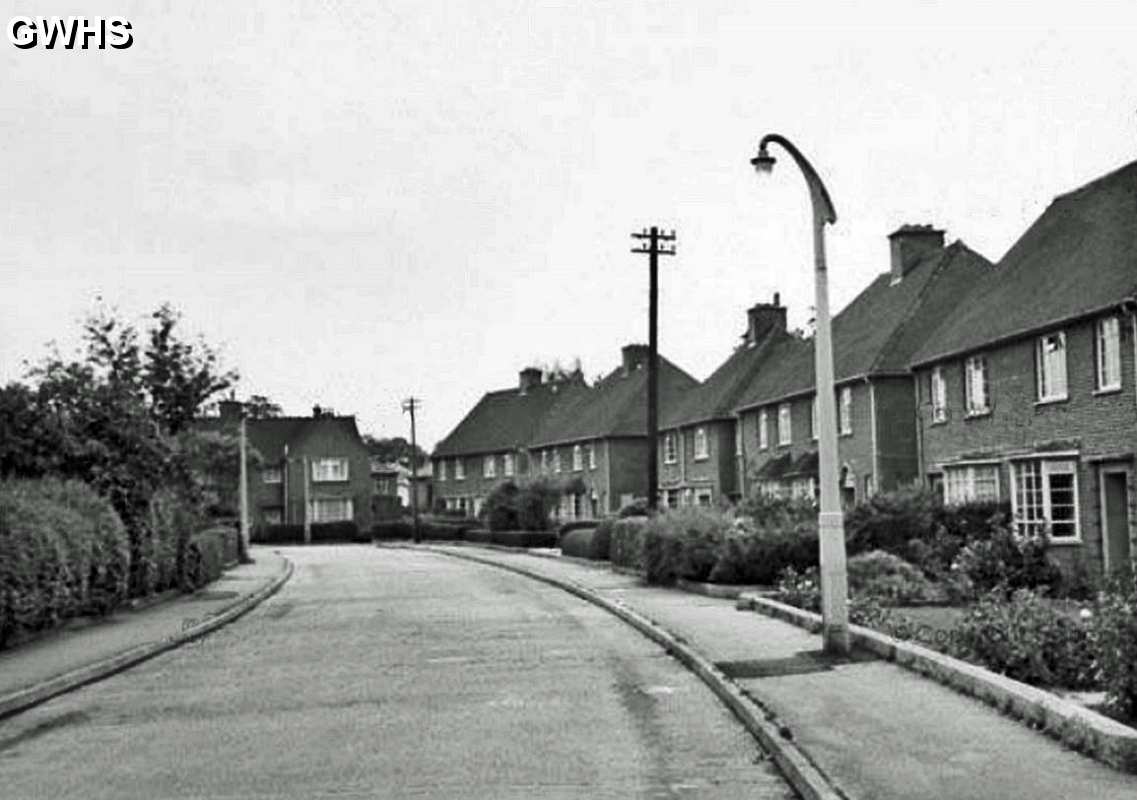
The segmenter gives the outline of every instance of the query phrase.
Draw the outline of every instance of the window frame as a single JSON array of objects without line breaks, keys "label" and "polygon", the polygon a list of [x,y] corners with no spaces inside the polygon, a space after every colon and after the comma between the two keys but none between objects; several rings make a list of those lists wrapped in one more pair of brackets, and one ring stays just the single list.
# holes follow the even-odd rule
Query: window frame
[{"label": "window frame", "polygon": [[554,473],[562,473],[562,466],[559,448],[555,447],[552,450],[552,465]]},{"label": "window frame", "polygon": [[[312,483],[344,483],[350,481],[350,459],[346,457],[321,457],[310,462],[310,470]],[[342,467],[342,477],[325,477],[325,473],[332,474],[337,471],[329,468],[333,466]]]},{"label": "window frame", "polygon": [[[1121,332],[1121,321],[1118,315],[1111,315],[1097,320],[1095,324],[1095,392],[1102,393],[1120,391],[1122,387]],[[1113,330],[1111,339],[1106,338],[1106,326],[1112,323]],[[1111,369],[1113,373],[1113,379],[1107,383],[1105,373]],[[1112,341],[1112,353],[1107,345]]]},{"label": "window frame", "polygon": [[[965,416],[970,417],[983,416],[991,413],[991,408],[989,382],[989,372],[987,359],[984,355],[979,354],[968,357],[964,362],[963,372],[964,384],[964,400]],[[982,405],[977,405],[975,391],[977,382],[982,396]]]},{"label": "window frame", "polygon": [[851,386],[844,386],[840,388],[839,399],[839,431],[840,435],[852,435],[852,404],[853,402]]},{"label": "window frame", "polygon": [[503,477],[513,477],[515,473],[514,453],[503,453]]},{"label": "window frame", "polygon": [[816,392],[811,399],[811,440],[816,442],[819,438],[819,423],[818,400]]},{"label": "window frame", "polygon": [[[283,483],[283,469],[278,465],[274,466],[266,466],[261,468],[261,478],[263,484],[270,485],[277,485]],[[275,479],[270,479],[270,475],[275,476]]]},{"label": "window frame", "polygon": [[[309,518],[312,523],[322,523],[350,521],[354,520],[354,508],[353,497],[322,497],[310,499]],[[318,510],[322,505],[331,503],[339,504],[342,508],[346,508],[346,514],[336,516],[324,517]]]},{"label": "window frame", "polygon": [[483,478],[496,478],[496,459],[492,454],[490,455],[483,456]]},{"label": "window frame", "polygon": [[778,445],[779,447],[792,445],[792,407],[789,401],[778,405]]},{"label": "window frame", "polygon": [[[971,502],[993,501],[998,502],[1002,499],[1002,480],[998,462],[986,463],[943,465],[942,498],[945,505],[958,505]],[[979,470],[990,471],[994,478],[994,495],[981,496],[976,490],[979,485],[978,474]]]},{"label": "window frame", "polygon": [[942,366],[934,366],[930,374],[929,381],[929,397],[932,409],[932,420],[933,424],[947,423],[947,397],[946,382]]},{"label": "window frame", "polygon": [[447,480],[446,475],[446,463],[445,459],[438,459],[437,463],[438,469],[438,478],[439,482],[444,482]]},{"label": "window frame", "polygon": [[577,444],[573,446],[572,457],[572,470],[575,472],[582,471],[584,462],[583,457],[583,450],[582,445]]},{"label": "window frame", "polygon": [[589,443],[587,446],[588,457],[587,462],[589,470],[594,470],[597,468],[596,455],[596,447],[595,443]]},{"label": "window frame", "polygon": [[768,428],[769,416],[767,408],[764,408],[759,411],[758,418],[758,442],[759,450],[765,450],[769,449],[769,433]]},{"label": "window frame", "polygon": [[693,455],[693,460],[698,461],[703,461],[709,459],[709,443],[706,426],[697,426],[694,432]]},{"label": "window frame", "polygon": [[[1012,520],[1019,535],[1033,535],[1043,531],[1047,532],[1051,544],[1082,543],[1081,531],[1078,462],[1077,457],[1054,458],[1035,457],[1015,460],[1010,463]],[[1056,475],[1071,475],[1072,515],[1071,520],[1060,520],[1061,525],[1072,523],[1073,533],[1069,535],[1057,536],[1053,533],[1054,519],[1053,515],[1054,505],[1052,478]],[[1020,485],[1020,478],[1025,477],[1029,470],[1036,486]],[[1038,492],[1037,502],[1030,502],[1025,509],[1021,507],[1031,491]],[[1029,516],[1023,512],[1031,512]]]},{"label": "window frame", "polygon": [[[1037,337],[1035,345],[1036,391],[1036,404],[1043,404],[1069,400],[1069,390],[1067,352],[1067,339],[1064,331],[1060,330]],[[1056,368],[1053,374],[1049,374],[1047,344],[1050,340],[1057,340],[1057,345],[1052,352],[1061,351],[1061,359],[1053,359],[1053,364]],[[1061,391],[1056,386],[1060,375],[1061,381]]]},{"label": "window frame", "polygon": [[675,464],[678,460],[678,455],[677,438],[674,431],[669,431],[664,434],[663,443],[663,460],[664,464]]},{"label": "window frame", "polygon": [[465,479],[465,468],[463,459],[456,457],[454,460],[454,472],[455,480],[462,481]]}]

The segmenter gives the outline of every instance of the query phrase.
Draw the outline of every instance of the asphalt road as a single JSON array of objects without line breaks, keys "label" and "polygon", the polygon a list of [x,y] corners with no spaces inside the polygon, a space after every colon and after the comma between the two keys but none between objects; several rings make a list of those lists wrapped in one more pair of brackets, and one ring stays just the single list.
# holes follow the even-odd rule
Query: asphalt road
[{"label": "asphalt road", "polygon": [[501,570],[419,552],[347,546],[287,549],[297,572],[280,593],[237,622],[201,641],[0,723],[0,798],[25,798],[521,798],[790,798],[794,795],[746,732],[699,681],[649,641],[604,611],[556,589]]}]

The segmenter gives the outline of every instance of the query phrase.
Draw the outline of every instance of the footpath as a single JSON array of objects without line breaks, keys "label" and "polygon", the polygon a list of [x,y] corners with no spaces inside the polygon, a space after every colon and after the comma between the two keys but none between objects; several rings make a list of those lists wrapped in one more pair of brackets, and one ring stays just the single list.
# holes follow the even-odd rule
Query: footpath
[{"label": "footpath", "polygon": [[106,619],[78,629],[61,631],[0,653],[0,719],[83,685],[99,680],[208,633],[237,618],[279,589],[291,574],[291,563],[270,549],[254,546],[250,552],[255,563],[239,565],[226,571],[219,579],[198,591],[141,610],[117,612]]},{"label": "footpath", "polygon": [[718,667],[740,689],[779,722],[781,736],[809,759],[838,795],[857,800],[990,800],[994,799],[1131,800],[1137,797],[1137,775],[1122,773],[1078,753],[974,699],[864,652],[838,661],[822,655],[820,637],[788,623],[753,612],[737,610],[733,601],[644,585],[639,578],[578,561],[466,546],[428,545],[424,549],[452,556],[471,557],[586,591],[650,619]]}]

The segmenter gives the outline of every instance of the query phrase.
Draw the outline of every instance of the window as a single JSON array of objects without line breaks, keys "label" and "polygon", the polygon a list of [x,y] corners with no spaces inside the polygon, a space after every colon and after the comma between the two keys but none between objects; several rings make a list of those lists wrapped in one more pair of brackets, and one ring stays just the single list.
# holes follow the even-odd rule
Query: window
[{"label": "window", "polygon": [[262,481],[266,484],[278,484],[282,482],[282,469],[278,466],[266,467],[262,470]]},{"label": "window", "polygon": [[464,464],[463,460],[460,458],[454,458],[454,475],[456,480],[464,480],[465,475]]},{"label": "window", "polygon": [[265,524],[270,525],[280,525],[282,522],[282,508],[265,508],[263,511],[263,519]]},{"label": "window", "polygon": [[488,478],[494,478],[496,474],[496,465],[494,455],[488,455],[483,457],[483,477]]},{"label": "window", "polygon": [[1037,342],[1036,351],[1036,362],[1038,397],[1038,402],[1048,402],[1068,399],[1065,342],[1064,332],[1058,332],[1040,337]]},{"label": "window", "polygon": [[1098,321],[1096,337],[1096,349],[1097,353],[1096,364],[1096,387],[1098,391],[1116,390],[1121,388],[1120,340],[1120,329],[1119,320],[1115,315]]},{"label": "window", "polygon": [[986,358],[982,356],[972,356],[965,361],[964,374],[965,411],[968,416],[974,416],[989,413],[989,396]]},{"label": "window", "polygon": [[943,486],[944,502],[948,504],[959,504],[972,501],[999,500],[999,470],[996,464],[948,467],[945,468]]},{"label": "window", "polygon": [[700,489],[695,492],[695,504],[702,507],[709,507],[712,505],[713,497],[712,490],[708,489]]},{"label": "window", "polygon": [[1051,538],[1056,541],[1077,539],[1079,535],[1076,462],[1072,460],[1040,460],[1013,462],[1011,471],[1013,487],[1012,498],[1012,508],[1014,519],[1020,533],[1026,535],[1038,535],[1048,532]]},{"label": "window", "polygon": [[542,472],[548,472],[549,470],[548,450],[541,450],[541,468]]},{"label": "window", "polygon": [[677,462],[677,447],[676,436],[674,432],[669,432],[665,434],[663,443],[664,451],[664,463],[672,464]]},{"label": "window", "polygon": [[347,481],[349,477],[349,463],[347,458],[324,458],[313,460],[311,466],[313,481],[319,482]]},{"label": "window", "polygon": [[437,463],[437,470],[438,480],[441,482],[445,482],[447,478],[446,477],[446,462],[440,459]]},{"label": "window", "polygon": [[841,434],[848,435],[852,433],[852,391],[851,387],[846,386],[841,388],[840,393],[839,413],[840,431]]},{"label": "window", "polygon": [[947,418],[947,407],[946,400],[947,396],[946,385],[943,374],[942,367],[934,367],[930,377],[930,396],[932,407],[932,422],[945,422]]},{"label": "window", "polygon": [[815,394],[811,401],[811,438],[816,441],[819,437],[819,422],[817,397]]},{"label": "window", "polygon": [[759,413],[758,422],[758,435],[759,449],[763,450],[767,449],[769,445],[768,436],[768,413],[766,409],[762,409]]},{"label": "window", "polygon": [[553,448],[552,455],[553,472],[560,473],[561,471],[561,463],[560,452],[558,448]]},{"label": "window", "polygon": [[789,445],[792,441],[791,418],[791,407],[789,403],[782,403],[778,409],[778,445]]},{"label": "window", "polygon": [[583,449],[581,445],[578,444],[573,447],[572,464],[573,471],[581,471],[583,468]]},{"label": "window", "polygon": [[596,469],[596,458],[595,445],[591,443],[587,445],[587,453],[588,467],[591,471]]},{"label": "window", "polygon": [[708,458],[709,454],[707,434],[705,427],[699,427],[695,429],[694,438],[694,460],[704,460]]},{"label": "window", "polygon": [[325,498],[312,500],[310,518],[313,523],[349,521],[353,518],[352,498]]},{"label": "window", "polygon": [[664,490],[664,498],[667,508],[672,509],[680,508],[680,490],[673,490]]},{"label": "window", "polygon": [[507,477],[511,477],[515,474],[514,461],[514,455],[511,453],[507,453],[503,455],[503,475]]}]

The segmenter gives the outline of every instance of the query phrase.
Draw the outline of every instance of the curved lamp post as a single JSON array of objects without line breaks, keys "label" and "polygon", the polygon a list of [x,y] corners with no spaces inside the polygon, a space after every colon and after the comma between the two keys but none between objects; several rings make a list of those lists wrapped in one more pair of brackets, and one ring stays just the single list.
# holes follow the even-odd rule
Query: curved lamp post
[{"label": "curved lamp post", "polygon": [[812,202],[815,261],[816,330],[815,337],[815,355],[816,397],[819,426],[819,480],[820,484],[819,537],[824,651],[836,654],[847,654],[850,648],[848,622],[845,534],[838,490],[838,463],[834,374],[824,238],[824,225],[836,223],[836,213],[828,193],[815,169],[792,143],[778,134],[768,134],[760,140],[758,155],[750,161],[759,173],[770,173],[776,161],[768,152],[768,144],[777,144],[789,153],[804,174]]}]

